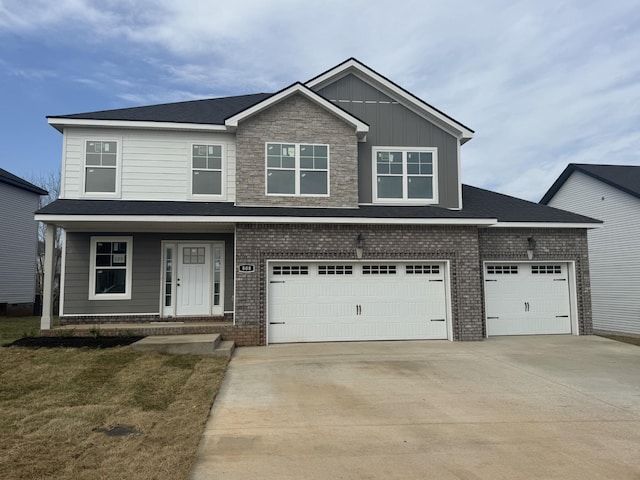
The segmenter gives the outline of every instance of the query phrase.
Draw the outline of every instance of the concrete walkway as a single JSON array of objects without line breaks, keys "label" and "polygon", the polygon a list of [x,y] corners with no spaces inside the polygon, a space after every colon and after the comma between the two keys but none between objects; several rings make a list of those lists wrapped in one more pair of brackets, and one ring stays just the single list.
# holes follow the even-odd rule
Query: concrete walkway
[{"label": "concrete walkway", "polygon": [[640,348],[597,337],[544,336],[495,338],[476,343],[436,341],[312,344],[243,348],[237,350],[207,424],[191,474],[191,480],[272,479],[525,479],[640,479]]}]

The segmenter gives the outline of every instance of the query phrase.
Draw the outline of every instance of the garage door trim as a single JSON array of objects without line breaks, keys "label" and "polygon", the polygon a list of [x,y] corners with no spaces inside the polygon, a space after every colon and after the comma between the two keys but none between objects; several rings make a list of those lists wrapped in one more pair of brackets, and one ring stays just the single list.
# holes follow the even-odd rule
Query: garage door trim
[{"label": "garage door trim", "polygon": [[450,260],[429,258],[429,259],[420,258],[400,259],[366,259],[362,260],[350,259],[303,259],[287,258],[283,259],[273,258],[267,260],[264,274],[265,290],[265,318],[266,344],[270,345],[270,321],[269,314],[270,310],[269,306],[270,296],[270,277],[273,264],[312,264],[335,265],[360,265],[403,264],[436,263],[443,265],[444,290],[445,290],[446,333],[448,341],[453,341],[452,308],[451,299],[450,264]]}]

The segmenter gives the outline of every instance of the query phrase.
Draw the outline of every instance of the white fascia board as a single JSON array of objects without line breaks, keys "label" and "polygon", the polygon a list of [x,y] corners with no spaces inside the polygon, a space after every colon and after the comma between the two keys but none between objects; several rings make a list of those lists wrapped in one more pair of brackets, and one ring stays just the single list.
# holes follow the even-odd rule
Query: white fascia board
[{"label": "white fascia board", "polygon": [[140,121],[110,120],[80,119],[54,118],[47,118],[49,124],[55,127],[93,127],[139,129],[162,130],[210,131],[227,131],[227,128],[223,125],[186,123],[166,122]]},{"label": "white fascia board", "polygon": [[368,77],[396,94],[406,102],[415,105],[421,110],[427,113],[449,127],[458,133],[462,144],[474,137],[474,132],[448,117],[414,96],[409,94],[389,80],[354,59],[349,60],[319,76],[305,83],[305,86],[312,88],[344,73],[351,69],[355,70],[365,77]]},{"label": "white fascia board", "polygon": [[52,224],[63,223],[88,222],[98,223],[105,222],[123,223],[122,224],[145,222],[152,223],[212,223],[256,223],[279,224],[286,223],[309,224],[395,224],[400,225],[404,224],[421,225],[479,225],[490,226],[496,223],[498,219],[470,219],[446,218],[442,219],[428,218],[374,218],[352,217],[347,218],[341,217],[297,217],[275,216],[186,216],[120,215],[36,215],[34,220]]},{"label": "white fascia board", "polygon": [[590,229],[601,228],[604,224],[592,223],[564,223],[542,222],[498,222],[490,227],[495,228],[539,228],[568,229],[566,228],[575,229]]},{"label": "white fascia board", "polygon": [[296,83],[249,108],[225,120],[225,126],[233,128],[237,128],[239,122],[248,118],[295,94],[301,94],[313,102],[324,108],[340,118],[347,123],[351,125],[356,129],[356,133],[362,136],[369,131],[369,126],[347,112],[339,108],[331,102],[319,95],[300,83]]}]

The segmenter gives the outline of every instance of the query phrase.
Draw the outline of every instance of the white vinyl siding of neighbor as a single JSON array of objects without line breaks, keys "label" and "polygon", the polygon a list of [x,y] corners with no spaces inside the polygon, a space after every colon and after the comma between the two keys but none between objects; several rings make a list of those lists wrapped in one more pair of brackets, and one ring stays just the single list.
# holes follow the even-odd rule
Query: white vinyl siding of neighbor
[{"label": "white vinyl siding of neighbor", "polygon": [[29,303],[34,301],[37,239],[37,223],[34,219],[34,214],[39,206],[39,195],[4,183],[0,183],[0,258],[0,303]]},{"label": "white vinyl siding of neighbor", "polygon": [[640,334],[640,199],[634,197],[583,173],[575,171],[570,176],[547,205],[574,212],[604,221],[604,227],[588,231],[593,324],[594,330],[613,331]]},{"label": "white vinyl siding of neighbor", "polygon": [[[235,138],[232,134],[216,133],[174,132],[110,129],[66,128],[63,143],[63,164],[61,198],[71,199],[90,198],[100,198],[88,193],[83,193],[84,151],[86,141],[96,141],[117,139],[120,152],[120,194],[118,198],[124,200],[139,200],[198,201],[191,194],[191,154],[193,144],[210,144],[223,145],[225,156],[223,163],[226,197],[221,201],[235,201],[235,165],[236,157]],[[209,197],[201,200],[210,201]]]}]

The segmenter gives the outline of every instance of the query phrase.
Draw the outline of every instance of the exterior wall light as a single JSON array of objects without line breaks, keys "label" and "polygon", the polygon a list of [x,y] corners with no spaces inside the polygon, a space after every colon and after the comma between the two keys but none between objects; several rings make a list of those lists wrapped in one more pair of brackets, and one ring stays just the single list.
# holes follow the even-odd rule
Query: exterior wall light
[{"label": "exterior wall light", "polygon": [[536,247],[536,240],[534,237],[530,237],[527,239],[528,243],[527,252],[527,256],[529,260],[532,260],[534,256],[534,251]]},{"label": "exterior wall light", "polygon": [[360,233],[359,233],[356,238],[355,243],[355,250],[357,259],[362,259],[363,255],[364,247],[364,236]]}]

